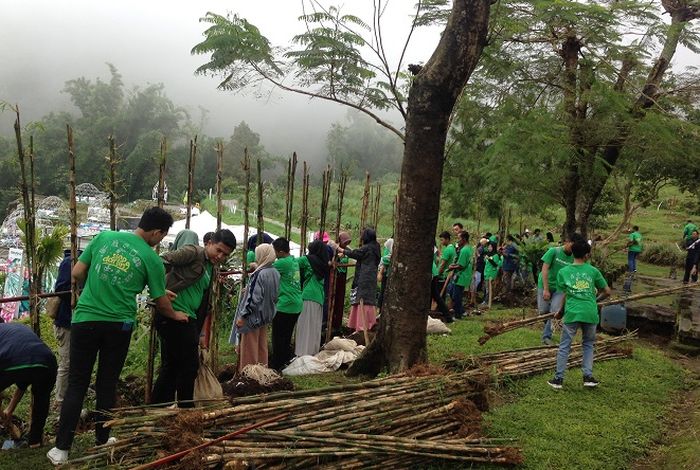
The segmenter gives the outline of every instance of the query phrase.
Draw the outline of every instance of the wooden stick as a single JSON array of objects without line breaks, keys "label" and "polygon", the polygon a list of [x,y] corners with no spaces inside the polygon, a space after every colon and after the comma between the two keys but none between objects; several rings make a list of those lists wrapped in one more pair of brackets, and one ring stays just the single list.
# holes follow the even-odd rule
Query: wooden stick
[{"label": "wooden stick", "polygon": [[158,467],[179,460],[183,457],[191,453],[211,446],[230,439],[238,435],[244,434],[251,430],[262,427],[268,424],[277,422],[285,418],[288,415],[281,414],[234,431],[211,441],[204,443],[190,449],[176,453],[147,464],[136,467],[133,470],[145,470]]},{"label": "wooden stick", "polygon": [[146,378],[146,385],[144,391],[144,397],[145,403],[150,404],[151,402],[151,396],[153,385],[155,362],[156,337],[157,331],[155,326],[156,312],[155,303],[150,306],[151,313],[150,317],[148,351]]},{"label": "wooden stick", "polygon": [[293,200],[295,181],[295,176],[298,159],[295,151],[288,162],[287,188],[285,218],[285,237],[287,240],[291,240],[292,232],[293,208]]},{"label": "wooden stick", "polygon": [[113,135],[109,135],[108,138],[109,151],[108,158],[108,177],[107,186],[109,201],[110,225],[110,230],[114,231],[117,229],[116,218],[116,201],[117,197],[116,190],[116,169],[117,161],[115,140]]},{"label": "wooden stick", "polygon": [[[219,340],[218,332],[221,308],[221,284],[219,281],[219,264],[213,267],[212,274],[213,280],[209,302],[211,308],[210,313],[208,346],[210,350],[209,358],[210,366],[215,374],[218,372]],[[223,163],[224,149],[223,142],[219,141],[216,147],[217,161],[216,190],[217,212],[217,222],[216,231],[221,230],[223,209],[222,196]]]},{"label": "wooden stick", "polygon": [[378,232],[379,215],[380,202],[381,198],[381,183],[377,181],[376,185],[375,196],[374,206],[373,219],[373,224],[374,230]]},{"label": "wooden stick", "polygon": [[365,182],[362,199],[362,203],[360,221],[359,232],[361,233],[366,226],[367,220],[367,215],[369,203],[370,193],[370,173],[366,172],[365,178]]},{"label": "wooden stick", "polygon": [[[71,259],[71,273],[75,266],[77,259],[78,246],[77,229],[77,213],[76,190],[76,180],[75,157],[73,136],[73,132],[70,125],[66,125],[67,133],[69,172],[69,193],[70,227]],[[78,290],[76,282],[71,275],[71,306],[77,305],[78,296],[77,295]]]},{"label": "wooden stick", "polygon": [[263,209],[264,205],[263,196],[263,187],[261,171],[261,161],[259,157],[257,160],[257,191],[258,203],[257,224],[257,228],[258,234],[256,238],[256,245],[258,246],[262,244],[264,240],[264,224]]},{"label": "wooden stick", "polygon": [[308,207],[309,185],[309,178],[307,162],[303,161],[303,174],[302,197],[302,207],[300,225],[301,232],[300,251],[300,256],[305,254],[307,243],[308,219]]},{"label": "wooden stick", "polygon": [[246,285],[248,275],[247,273],[248,269],[247,256],[247,246],[249,235],[249,214],[250,192],[250,159],[247,147],[244,147],[244,155],[241,163],[245,178],[245,185],[244,206],[243,210],[244,216],[244,230],[242,256],[242,266],[243,270],[241,288]]},{"label": "wooden stick", "polygon": [[187,196],[186,221],[185,228],[190,230],[190,226],[192,211],[192,206],[194,186],[194,174],[196,162],[197,144],[197,136],[195,135],[194,139],[190,139],[190,148],[188,166],[188,177]]},{"label": "wooden stick", "polygon": [[490,310],[492,306],[493,292],[493,286],[492,279],[489,279],[488,282],[488,286],[489,292],[488,291],[489,298],[488,307]]},{"label": "wooden stick", "polygon": [[159,172],[159,179],[158,184],[157,197],[158,207],[163,208],[165,203],[165,175],[167,152],[167,142],[165,137],[162,137],[160,145]]}]

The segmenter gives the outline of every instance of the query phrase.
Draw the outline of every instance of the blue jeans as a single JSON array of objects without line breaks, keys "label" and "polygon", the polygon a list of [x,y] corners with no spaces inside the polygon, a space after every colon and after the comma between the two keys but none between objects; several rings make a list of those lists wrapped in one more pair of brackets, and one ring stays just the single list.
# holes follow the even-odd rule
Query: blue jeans
[{"label": "blue jeans", "polygon": [[[537,293],[537,301],[538,311],[540,315],[551,313],[559,312],[562,307],[565,293],[556,291],[552,292],[549,300],[544,300],[543,294],[544,292],[543,288],[538,288]],[[544,328],[541,337],[542,340],[549,339],[551,340],[552,336],[552,324],[551,320],[546,320]]]},{"label": "blue jeans", "polygon": [[637,257],[639,254],[639,252],[633,251],[628,251],[628,272],[636,272],[637,268]]},{"label": "blue jeans", "polygon": [[464,286],[461,286],[454,284],[452,286],[451,298],[452,298],[454,312],[456,317],[462,317],[464,314],[463,298]]},{"label": "blue jeans", "polygon": [[592,323],[573,322],[563,324],[560,343],[557,355],[557,359],[555,377],[557,379],[563,379],[567,367],[567,363],[572,341],[575,336],[578,329],[581,328],[582,332],[582,344],[583,354],[582,369],[584,377],[591,376],[594,356],[594,347],[596,335],[596,324]]}]

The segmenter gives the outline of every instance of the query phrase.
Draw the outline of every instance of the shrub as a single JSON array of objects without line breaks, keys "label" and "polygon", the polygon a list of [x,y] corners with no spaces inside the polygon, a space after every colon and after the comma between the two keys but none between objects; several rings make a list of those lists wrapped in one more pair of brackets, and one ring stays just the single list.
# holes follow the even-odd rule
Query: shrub
[{"label": "shrub", "polygon": [[662,266],[680,266],[683,264],[685,257],[685,253],[672,244],[656,243],[646,245],[639,257],[640,261]]}]

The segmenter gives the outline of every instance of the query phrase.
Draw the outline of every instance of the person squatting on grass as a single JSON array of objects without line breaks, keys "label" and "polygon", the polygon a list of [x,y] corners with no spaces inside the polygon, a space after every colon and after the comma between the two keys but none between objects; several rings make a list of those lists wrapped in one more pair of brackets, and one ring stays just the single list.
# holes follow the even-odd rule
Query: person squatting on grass
[{"label": "person squatting on grass", "polygon": [[[565,237],[563,246],[549,248],[541,258],[543,263],[541,271],[538,277],[537,302],[538,311],[540,315],[559,312],[563,304],[564,294],[563,290],[557,286],[557,276],[561,269],[572,264],[574,260],[572,249],[573,241],[584,238],[579,234],[573,234]],[[544,345],[552,345],[552,320],[546,320],[541,338]]]},{"label": "person squatting on grass", "polygon": [[303,307],[300,279],[299,266],[297,259],[290,254],[289,240],[279,237],[272,244],[277,258],[272,265],[280,273],[279,293],[276,307],[277,311],[272,323],[272,349],[271,368],[280,371],[288,364],[292,357],[291,342],[293,331]]},{"label": "person squatting on grass", "polygon": [[31,425],[27,440],[29,447],[38,447],[42,444],[43,432],[49,411],[51,393],[56,380],[57,370],[57,362],[52,352],[28,326],[17,323],[5,323],[0,317],[0,394],[13,383],[17,387],[8,406],[4,411],[0,410],[0,422],[10,421],[17,405],[28,387],[32,387]]},{"label": "person squatting on grass", "polygon": [[208,313],[209,296],[213,282],[213,272],[214,266],[224,262],[236,246],[236,239],[231,231],[224,229],[214,233],[204,248],[195,243],[187,244],[174,251],[167,252],[161,256],[166,269],[166,289],[176,295],[172,302],[172,307],[187,314],[189,322],[182,322],[173,320],[157,312],[154,323],[160,339],[161,351],[161,361],[157,379],[153,387],[151,403],[170,403],[174,401],[177,393],[178,408],[194,407],[193,398],[194,384],[199,366],[198,347],[201,328]]},{"label": "person squatting on grass", "polygon": [[280,274],[273,266],[276,257],[273,245],[265,243],[257,246],[255,252],[256,269],[249,278],[249,282],[241,296],[237,307],[232,330],[229,340],[230,344],[235,344],[238,336],[240,336],[238,355],[238,368],[239,372],[246,366],[250,364],[259,364],[268,366],[267,325],[271,323],[275,317],[280,283]]},{"label": "person squatting on grass", "polygon": [[329,269],[329,262],[326,247],[321,240],[310,243],[307,249],[308,254],[298,258],[302,288],[302,296],[303,306],[297,325],[295,343],[295,355],[299,357],[306,355],[315,355],[320,350],[324,297],[324,280]]},{"label": "person squatting on grass", "polygon": [[[600,271],[586,262],[591,249],[589,244],[583,239],[576,239],[572,245],[572,251],[574,258],[574,263],[560,270],[557,276],[557,286],[561,288],[564,293],[564,308],[562,332],[557,357],[555,377],[547,382],[553,389],[562,389],[566,369],[572,341],[578,329],[582,330],[582,360],[583,382],[584,387],[594,387],[598,385],[598,381],[593,377],[594,347],[599,318],[596,294],[600,290],[604,291],[598,299],[606,298],[612,292]],[[554,318],[561,318],[562,314],[560,310]]]},{"label": "person squatting on grass", "polygon": [[165,288],[165,271],[162,261],[153,249],[167,234],[173,223],[173,217],[162,208],[152,207],[144,212],[134,233],[110,231],[99,233],[87,247],[72,270],[73,281],[79,284],[85,281],[85,287],[74,310],[71,327],[70,362],[68,385],[61,410],[55,446],[46,455],[54,465],[65,463],[74,438],[82,407],[94,366],[97,360],[96,388],[95,433],[96,445],[108,443],[110,429],[102,425],[108,418],[108,411],[114,406],[117,382],[126,358],[137,313],[136,297],[147,285],[160,313],[176,321],[187,322],[190,318],[184,313],[173,309]]}]

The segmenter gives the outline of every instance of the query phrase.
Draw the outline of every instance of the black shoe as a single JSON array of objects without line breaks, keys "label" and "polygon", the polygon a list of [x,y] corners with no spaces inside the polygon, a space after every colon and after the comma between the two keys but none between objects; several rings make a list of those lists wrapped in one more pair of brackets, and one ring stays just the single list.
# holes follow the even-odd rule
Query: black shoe
[{"label": "black shoe", "polygon": [[462,314],[458,314],[460,315],[456,315],[453,317],[457,320],[460,320],[464,318],[464,315]]},{"label": "black shoe", "polygon": [[559,378],[550,379],[547,383],[553,388],[557,390],[559,390],[563,388],[563,379]]},{"label": "black shoe", "polygon": [[583,386],[586,387],[591,388],[596,387],[599,385],[599,381],[597,380],[592,376],[585,376],[583,379]]},{"label": "black shoe", "polygon": [[446,318],[445,316],[444,323],[453,323],[454,321],[454,320],[451,316],[447,316]]}]

